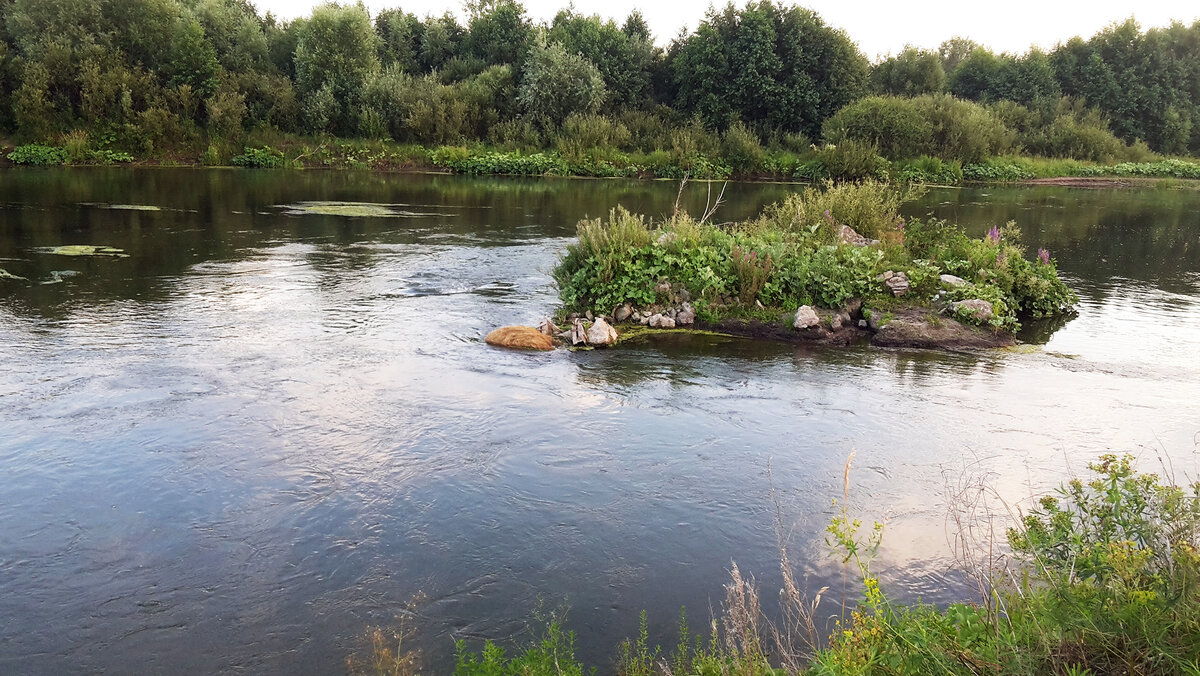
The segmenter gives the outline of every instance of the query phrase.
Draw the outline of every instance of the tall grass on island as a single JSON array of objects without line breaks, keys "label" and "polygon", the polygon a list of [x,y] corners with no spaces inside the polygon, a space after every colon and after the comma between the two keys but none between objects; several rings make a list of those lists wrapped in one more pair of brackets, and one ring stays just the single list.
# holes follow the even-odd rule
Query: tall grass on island
[{"label": "tall grass on island", "polygon": [[[700,321],[717,322],[727,318],[749,318],[777,324],[782,314],[806,305],[838,310],[857,297],[868,308],[885,312],[898,305],[921,306],[943,311],[965,322],[1015,332],[1022,318],[1051,316],[1069,311],[1078,298],[1060,279],[1053,258],[1044,248],[1028,259],[1014,224],[994,228],[984,238],[969,238],[959,227],[938,219],[903,219],[899,214],[900,205],[920,194],[920,187],[899,187],[870,181],[807,188],[766,209],[759,217],[742,223],[716,224],[678,212],[659,223],[617,207],[606,219],[585,220],[578,225],[579,242],[568,246],[565,257],[554,271],[565,312],[609,314],[626,302],[638,308],[666,302],[660,283],[668,280],[674,289],[686,289]],[[905,272],[911,286],[906,296],[896,299],[880,277],[885,271]],[[963,309],[953,301],[979,299],[991,304],[991,315]],[[875,243],[864,246],[845,241],[846,226]],[[941,275],[959,276],[961,283],[946,284]]]},{"label": "tall grass on island", "polygon": [[[644,611],[638,633],[620,645],[615,660],[599,670],[624,676],[692,676],[989,674],[1099,676],[1103,674],[1200,675],[1200,482],[1178,483],[1135,469],[1133,457],[1107,454],[1088,466],[1090,476],[1071,479],[1024,511],[1004,502],[977,476],[952,489],[950,522],[958,525],[956,551],[964,573],[978,583],[978,598],[940,608],[920,603],[904,604],[891,599],[871,565],[884,534],[883,524],[866,525],[847,508],[849,461],[841,509],[827,527],[829,552],[849,572],[862,596],[830,624],[816,616],[824,589],[811,596],[799,587],[785,545],[780,544],[782,583],[778,616],[770,617],[763,611],[758,586],[733,564],[722,607],[704,635],[691,632],[685,612],[680,614],[678,643],[666,649],[650,644]],[[511,655],[489,640],[478,653],[459,641],[454,672],[458,676],[554,676],[593,673],[575,654],[576,635],[564,628],[562,614],[554,614],[534,639]],[[350,660],[352,673],[400,676],[428,672],[415,659],[388,651],[383,660]]]}]

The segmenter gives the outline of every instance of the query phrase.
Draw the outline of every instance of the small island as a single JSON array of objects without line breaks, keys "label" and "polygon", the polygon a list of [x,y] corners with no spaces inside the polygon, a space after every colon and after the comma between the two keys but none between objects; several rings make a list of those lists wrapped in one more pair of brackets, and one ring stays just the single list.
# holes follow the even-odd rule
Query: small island
[{"label": "small island", "polygon": [[[962,349],[1012,346],[1022,320],[1070,314],[1078,297],[1060,280],[1054,260],[1044,248],[1028,258],[1015,223],[993,228],[982,238],[973,239],[956,225],[936,219],[903,219],[898,208],[923,190],[919,187],[866,182],[807,188],[766,209],[758,218],[742,223],[713,223],[715,206],[697,218],[679,211],[658,223],[618,207],[605,219],[583,220],[578,227],[578,237],[554,272],[563,304],[556,321],[546,320],[536,331],[571,346],[607,346],[655,331],[699,330],[809,344]],[[488,342],[505,345],[499,331]],[[548,339],[540,349],[553,347]]]}]

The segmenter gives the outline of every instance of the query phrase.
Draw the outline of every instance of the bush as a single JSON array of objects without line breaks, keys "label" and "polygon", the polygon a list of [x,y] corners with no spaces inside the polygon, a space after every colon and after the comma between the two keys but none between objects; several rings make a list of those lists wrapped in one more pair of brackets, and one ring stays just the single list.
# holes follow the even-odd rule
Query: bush
[{"label": "bush", "polygon": [[572,114],[565,119],[555,138],[555,147],[564,157],[575,159],[586,157],[597,159],[608,151],[619,149],[629,146],[632,137],[628,129],[621,123],[600,115],[586,114]]},{"label": "bush", "polygon": [[959,99],[947,94],[918,96],[912,100],[912,104],[929,126],[930,134],[926,145],[928,154],[947,160],[966,162],[975,162],[992,155],[1001,154],[1010,151],[1016,134],[1006,126],[1001,119],[979,104]]},{"label": "bush", "polygon": [[859,100],[844,107],[824,122],[823,136],[826,143],[842,145],[852,140],[864,146],[872,146],[876,152],[889,159],[904,159],[924,154],[928,151],[932,130],[929,122],[912,100],[891,96],[871,96]]},{"label": "bush", "polygon": [[761,170],[765,155],[758,137],[740,121],[731,125],[722,136],[721,153],[722,157],[730,166],[733,171],[741,173],[748,173]]},{"label": "bush", "polygon": [[278,168],[287,165],[282,151],[275,150],[266,145],[261,148],[244,147],[243,153],[230,158],[231,164],[249,168]]},{"label": "bush", "polygon": [[914,160],[901,161],[893,164],[891,175],[893,179],[902,182],[953,184],[960,182],[964,176],[963,166],[957,161],[946,162],[936,157],[923,156]]},{"label": "bush", "polygon": [[825,146],[818,151],[816,160],[819,177],[840,181],[886,180],[890,167],[888,161],[877,153],[875,145],[848,139],[835,146]]},{"label": "bush", "polygon": [[28,144],[17,147],[7,155],[8,159],[17,164],[36,166],[54,166],[66,164],[69,158],[68,150],[62,148],[38,144]]}]

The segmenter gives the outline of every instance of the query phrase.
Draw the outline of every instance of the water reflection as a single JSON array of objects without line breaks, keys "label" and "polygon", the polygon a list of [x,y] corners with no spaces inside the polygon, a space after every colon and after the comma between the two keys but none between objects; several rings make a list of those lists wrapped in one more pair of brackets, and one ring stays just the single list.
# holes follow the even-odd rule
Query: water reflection
[{"label": "water reflection", "polygon": [[[676,187],[665,183],[503,180],[355,173],[162,170],[8,171],[0,185],[0,252],[5,269],[40,281],[67,267],[82,273],[59,284],[5,286],[0,299],[0,618],[0,670],[7,672],[145,671],[326,673],[338,670],[363,624],[387,622],[414,593],[425,592],[423,647],[433,664],[447,665],[453,637],[504,637],[519,631],[538,597],[569,603],[586,659],[603,666],[646,607],[654,640],[671,642],[679,605],[701,625],[733,558],[769,592],[778,581],[770,482],[784,495],[794,559],[813,587],[840,585],[840,568],[825,555],[824,534],[847,456],[855,452],[850,503],[863,517],[890,519],[877,571],[906,597],[941,603],[966,594],[947,545],[945,477],[965,470],[993,473],[998,492],[1015,502],[1059,480],[1102,450],[1143,450],[1145,463],[1166,454],[1178,473],[1199,469],[1200,365],[1193,360],[1200,263],[1186,245],[1200,234],[1200,194],[997,189],[932,193],[925,209],[952,211],[974,231],[1013,217],[1025,223],[1027,244],[1050,247],[1083,298],[1078,317],[1062,327],[1029,326],[1034,350],[978,354],[859,348],[827,350],[706,336],[657,337],[619,350],[535,355],[489,349],[480,338],[498,324],[535,322],[557,303],[549,274],[579,218],[619,203],[654,214],[671,209]],[[276,206],[316,200],[420,205],[446,217],[386,218],[286,213]],[[102,243],[130,251],[129,259],[47,260],[32,247]],[[731,186],[728,218],[741,218],[780,196],[786,186]],[[161,211],[101,208],[120,204],[161,206]],[[687,198],[703,204],[703,187]]]}]

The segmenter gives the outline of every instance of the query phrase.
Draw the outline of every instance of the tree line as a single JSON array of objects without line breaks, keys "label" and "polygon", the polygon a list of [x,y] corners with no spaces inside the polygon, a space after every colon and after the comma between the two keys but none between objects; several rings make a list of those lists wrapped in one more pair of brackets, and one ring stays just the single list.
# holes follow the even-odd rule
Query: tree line
[{"label": "tree line", "polygon": [[[950,110],[958,100],[976,102],[1028,151],[1068,157],[1089,154],[1074,147],[1089,141],[1144,143],[1152,150],[1168,154],[1200,153],[1200,23],[1142,30],[1131,19],[1085,39],[1075,38],[1049,52],[998,54],[962,38],[950,39],[935,52],[910,48],[872,65],[849,37],[807,9],[764,1],[712,9],[696,29],[658,48],[643,17],[635,11],[621,23],[564,9],[548,23],[534,23],[518,0],[470,0],[464,24],[454,14],[420,17],[396,7],[371,15],[362,4],[324,4],[292,22],[259,13],[248,0],[0,0],[0,129],[17,140],[73,142],[151,156],[178,149],[234,143],[260,128],[291,134],[388,139],[401,143],[444,145],[480,142],[506,148],[542,148],[571,143],[620,146],[647,152],[724,138],[798,149],[820,140],[884,141],[886,125],[917,125],[927,137],[938,134],[936,110]],[[902,152],[938,152],[925,140]],[[887,122],[899,114],[924,118]]]}]

